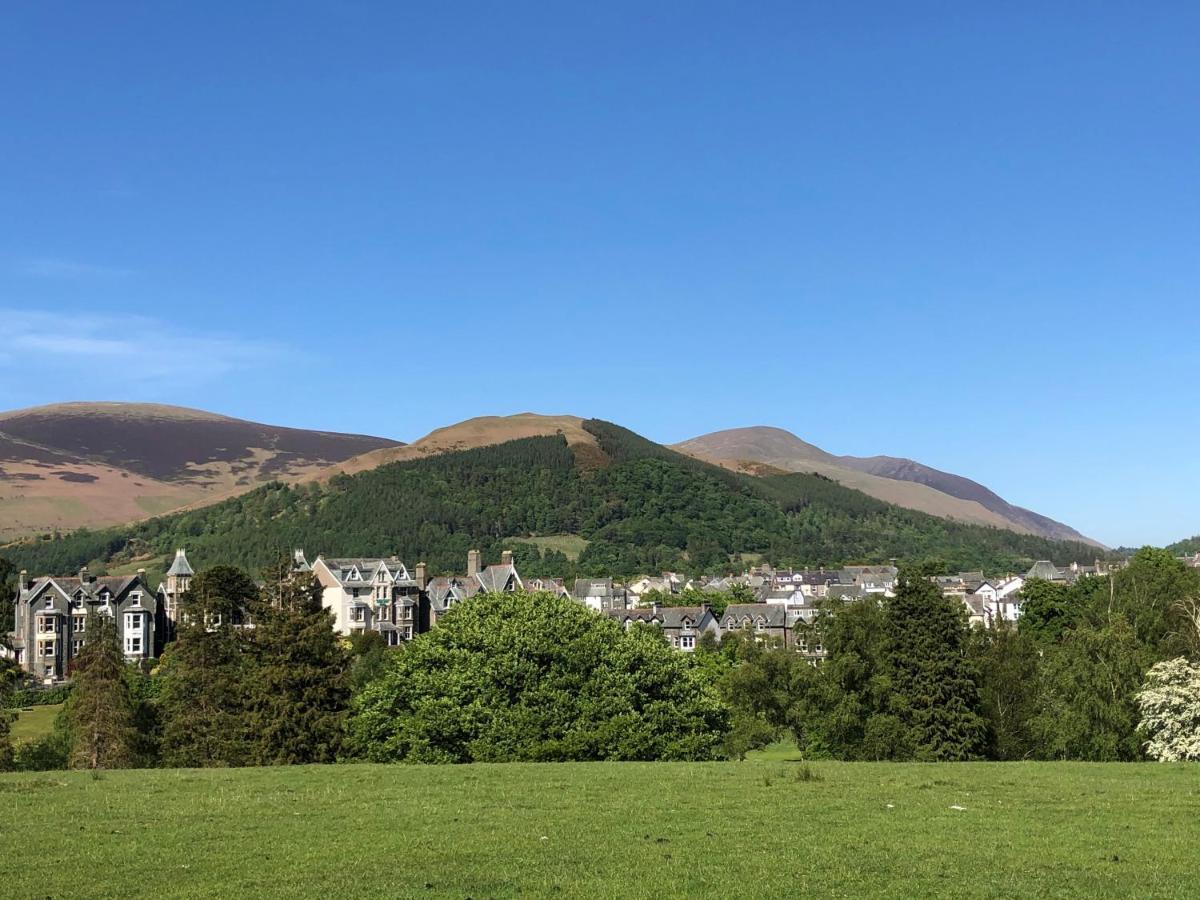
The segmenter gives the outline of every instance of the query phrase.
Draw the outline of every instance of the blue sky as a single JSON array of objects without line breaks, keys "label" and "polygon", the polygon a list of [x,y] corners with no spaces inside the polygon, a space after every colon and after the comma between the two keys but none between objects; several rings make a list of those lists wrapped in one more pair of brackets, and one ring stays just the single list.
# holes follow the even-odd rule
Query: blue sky
[{"label": "blue sky", "polygon": [[488,3],[44,4],[11,4],[0,37],[0,408],[76,399],[157,400],[288,425],[367,432],[408,439],[469,416],[533,410],[605,417],[666,443],[724,427],[772,423],[836,453],[903,455],[978,479],[1009,499],[1065,521],[1110,544],[1164,543],[1200,531],[1197,303],[1200,298],[1200,69],[1194,53],[1200,10],[1194,3],[1120,4]]}]

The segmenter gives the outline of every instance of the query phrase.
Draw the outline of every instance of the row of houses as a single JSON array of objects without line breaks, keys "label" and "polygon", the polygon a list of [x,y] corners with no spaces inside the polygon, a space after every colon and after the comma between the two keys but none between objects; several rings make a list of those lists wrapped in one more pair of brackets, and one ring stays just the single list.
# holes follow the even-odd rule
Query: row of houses
[{"label": "row of houses", "polygon": [[[849,566],[838,569],[780,570],[764,567],[727,577],[690,579],[676,573],[642,577],[623,583],[610,578],[580,578],[569,589],[561,579],[522,578],[507,550],[498,563],[485,565],[478,550],[469,550],[463,574],[430,577],[423,562],[410,569],[398,557],[317,557],[310,562],[302,550],[294,551],[293,572],[311,573],[321,588],[323,606],[332,612],[336,632],[349,636],[377,631],[389,646],[397,646],[436,626],[438,619],[457,604],[476,595],[524,590],[548,592],[570,598],[629,627],[641,622],[659,627],[671,645],[686,653],[695,649],[706,634],[718,640],[732,631],[778,641],[818,662],[826,655],[813,624],[823,603],[893,595],[899,570],[894,566]],[[9,639],[19,666],[41,681],[52,682],[67,678],[86,641],[89,617],[98,614],[113,617],[125,656],[130,662],[156,658],[174,636],[179,620],[179,598],[189,589],[194,572],[184,549],[179,549],[162,582],[152,589],[142,568],[130,575],[91,575],[85,566],[75,576],[30,578],[24,570],[19,576],[14,630]],[[960,598],[972,623],[987,627],[1019,619],[1019,591],[1029,577],[1065,583],[1087,575],[1108,574],[1103,566],[1059,568],[1041,560],[1025,575],[988,580],[980,571],[935,578],[945,595]],[[687,606],[655,602],[691,590],[703,594],[742,593],[747,602],[731,604],[718,617],[707,603]]]}]

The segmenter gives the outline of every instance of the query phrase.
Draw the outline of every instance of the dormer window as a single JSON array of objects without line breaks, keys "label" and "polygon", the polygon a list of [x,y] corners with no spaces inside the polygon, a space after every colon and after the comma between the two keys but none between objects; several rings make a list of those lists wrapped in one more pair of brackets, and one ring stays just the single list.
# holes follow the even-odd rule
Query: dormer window
[{"label": "dormer window", "polygon": [[44,609],[53,609],[53,599],[50,595],[45,598],[44,605]]}]

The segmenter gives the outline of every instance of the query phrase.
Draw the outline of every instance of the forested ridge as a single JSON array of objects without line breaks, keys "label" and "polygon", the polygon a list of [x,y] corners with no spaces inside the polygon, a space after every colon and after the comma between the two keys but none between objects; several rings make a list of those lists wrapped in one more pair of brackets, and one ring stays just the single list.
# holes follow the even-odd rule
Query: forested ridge
[{"label": "forested ridge", "polygon": [[[672,568],[694,573],[727,571],[742,553],[780,566],[938,560],[950,568],[997,572],[1021,570],[1035,559],[1090,561],[1098,552],[1094,547],[950,521],[888,504],[814,474],[792,474],[760,478],[734,473],[674,452],[610,423],[590,419],[584,426],[596,438],[604,459],[593,451],[581,461],[561,436],[538,437],[393,464],[351,476],[337,475],[326,484],[270,485],[212,506],[173,514],[123,528],[79,532],[0,548],[0,554],[32,572],[69,572],[86,563],[100,568],[144,556],[157,557],[183,545],[200,565],[231,564],[257,570],[294,548],[331,556],[396,554],[411,564],[424,559],[435,574],[461,571],[468,548],[479,547],[490,560],[509,547],[526,575],[628,574]],[[589,542],[577,562],[519,540],[522,536],[576,534]]]}]

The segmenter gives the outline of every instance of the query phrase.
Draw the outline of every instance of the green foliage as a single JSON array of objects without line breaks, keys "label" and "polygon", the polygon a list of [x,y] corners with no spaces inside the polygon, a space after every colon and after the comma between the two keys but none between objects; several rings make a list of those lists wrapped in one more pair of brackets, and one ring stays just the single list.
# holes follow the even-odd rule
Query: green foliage
[{"label": "green foliage", "polygon": [[351,658],[350,685],[353,694],[358,694],[371,682],[380,676],[386,668],[388,658],[392,653],[402,652],[404,644],[394,650],[389,649],[383,635],[377,631],[369,630],[350,636],[349,641]]},{"label": "green foliage", "polygon": [[118,639],[116,623],[107,614],[94,614],[89,617],[88,638],[76,661],[73,691],[65,709],[72,739],[70,761],[72,767],[95,770],[130,767],[136,759],[136,735],[134,705],[126,675],[126,667]]},{"label": "green foliage", "polygon": [[21,744],[15,749],[14,769],[24,772],[36,772],[68,769],[71,756],[73,740],[71,730],[67,721],[67,714],[65,709],[57,715],[52,732],[39,738]]},{"label": "green foliage", "polygon": [[[674,593],[654,589],[645,592],[640,599],[642,606],[658,604],[664,607],[696,607],[708,605],[716,617],[721,617],[730,603],[749,603],[756,602],[756,597],[743,586],[739,585],[730,591],[713,591],[690,588]],[[750,598],[746,599],[746,593],[750,593]]]},{"label": "green foliage", "polygon": [[15,604],[17,567],[4,557],[0,557],[0,646],[5,641],[6,637],[15,627]]},{"label": "green foliage", "polygon": [[1065,630],[1076,627],[1085,614],[1086,607],[1078,589],[1061,584],[1032,577],[1021,588],[1022,612],[1020,628],[1022,632],[1043,641],[1058,641]]},{"label": "green foliage", "polygon": [[13,661],[6,658],[0,658],[0,772],[10,770],[14,764],[14,751],[11,740],[11,726],[13,715],[10,711],[12,695],[20,677],[20,671]]},{"label": "green foliage", "polygon": [[728,726],[727,713],[704,670],[670,648],[650,629],[623,630],[616,622],[593,613],[572,600],[541,594],[481,595],[454,608],[434,630],[417,638],[405,652],[392,657],[384,675],[369,685],[356,701],[352,732],[360,752],[375,761],[403,760],[422,762],[703,759],[719,758]]},{"label": "green foliage", "polygon": [[10,707],[17,707],[52,705],[58,705],[67,701],[71,694],[73,686],[70,681],[48,687],[34,686],[19,687],[11,693],[7,702]]},{"label": "green foliage", "polygon": [[1174,556],[1193,556],[1200,552],[1200,534],[1190,538],[1177,542],[1166,547],[1165,549]]},{"label": "green foliage", "polygon": [[257,764],[325,763],[335,761],[341,750],[350,695],[349,659],[333,632],[333,614],[321,607],[321,586],[310,573],[271,581],[270,595],[252,633],[256,664],[249,686],[248,718],[253,739],[252,761]]},{"label": "green foliage", "polygon": [[[294,547],[316,548],[329,556],[396,554],[409,561],[427,560],[433,572],[460,572],[467,550],[476,546],[492,559],[504,548],[513,549],[526,575],[622,575],[667,569],[725,575],[741,554],[753,554],[779,564],[825,564],[934,559],[957,569],[1016,570],[1041,557],[1063,562],[1092,557],[1094,548],[949,521],[892,506],[818,476],[798,474],[755,479],[691,459],[611,424],[592,420],[584,425],[596,438],[609,464],[580,466],[562,436],[528,438],[492,446],[392,464],[352,476],[337,476],[327,484],[269,485],[218,504],[104,532],[80,531],[58,539],[13,545],[4,551],[29,570],[62,572],[88,562],[97,568],[141,554],[164,555],[186,545],[196,559],[260,570]],[[521,541],[521,536],[572,535],[588,541],[575,563],[558,550]]]},{"label": "green foliage", "polygon": [[1047,652],[1041,671],[1039,711],[1030,724],[1037,756],[1046,759],[1073,759],[1093,761],[1129,761],[1143,758],[1136,695],[1145,673],[1153,661],[1153,652],[1139,642],[1132,626],[1121,617],[1100,628],[1087,625],[1068,631],[1060,644]]},{"label": "green foliage", "polygon": [[168,647],[162,659],[159,704],[162,720],[162,759],[167,766],[235,766],[248,764],[254,756],[247,705],[252,691],[252,672],[248,632],[235,627],[233,620],[245,607],[258,608],[257,588],[244,573],[228,566],[198,573],[180,601],[181,620],[176,640]]},{"label": "green foliage", "polygon": [[901,573],[894,596],[886,602],[887,650],[894,691],[890,709],[909,731],[917,760],[952,761],[976,758],[983,749],[985,725],[979,714],[978,692],[973,672],[964,652],[965,616],[960,603],[944,596],[939,588],[927,579]]},{"label": "green foliage", "polygon": [[1001,760],[1019,760],[1028,758],[1036,752],[1037,744],[1030,724],[1038,712],[1039,688],[1038,682],[1043,649],[1022,623],[1021,629],[1003,627],[992,629],[974,629],[970,635],[969,650],[979,676],[980,709],[988,727],[988,757]]}]

